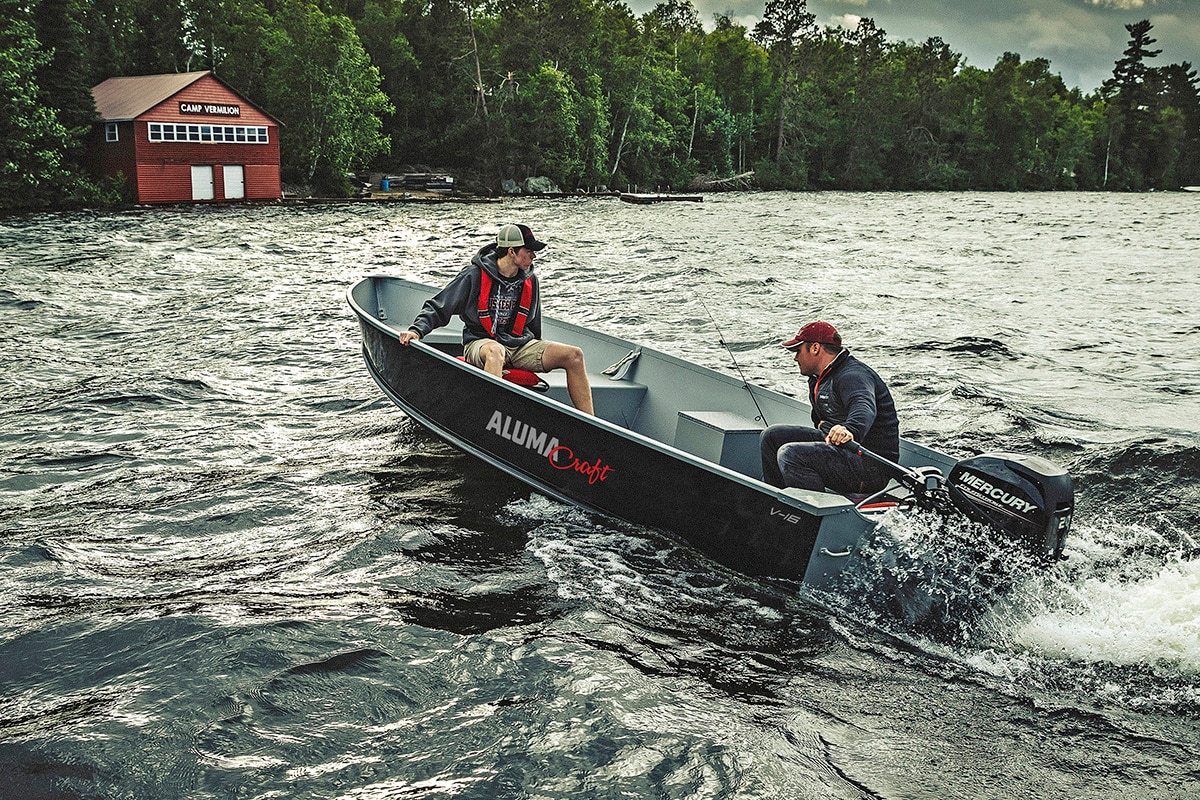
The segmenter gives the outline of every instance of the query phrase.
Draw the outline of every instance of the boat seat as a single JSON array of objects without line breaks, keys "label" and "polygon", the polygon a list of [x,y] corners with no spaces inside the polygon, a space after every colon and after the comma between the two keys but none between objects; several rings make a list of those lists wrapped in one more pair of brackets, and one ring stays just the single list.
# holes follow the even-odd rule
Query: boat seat
[{"label": "boat seat", "polygon": [[761,479],[762,473],[759,441],[764,426],[759,422],[731,412],[721,411],[679,411],[674,443],[675,447],[753,478]]},{"label": "boat seat", "polygon": [[[502,370],[502,377],[509,382],[540,392],[546,392],[549,388],[547,383],[539,374],[527,370],[512,368],[506,368]],[[456,359],[465,363],[465,358],[460,355]]]},{"label": "boat seat", "polygon": [[[646,392],[646,385],[629,380],[616,380],[604,374],[588,372],[588,377],[592,392],[594,412],[597,416],[607,421],[628,429],[633,427]],[[568,405],[572,405],[566,386],[566,374],[564,370],[557,369],[549,372],[539,374],[549,385],[547,396]]]}]

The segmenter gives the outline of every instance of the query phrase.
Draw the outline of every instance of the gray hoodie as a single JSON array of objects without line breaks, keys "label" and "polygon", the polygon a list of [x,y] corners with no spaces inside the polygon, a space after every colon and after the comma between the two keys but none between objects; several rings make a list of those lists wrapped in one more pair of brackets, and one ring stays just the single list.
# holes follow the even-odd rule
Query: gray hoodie
[{"label": "gray hoodie", "polygon": [[[489,336],[479,319],[478,309],[482,272],[486,271],[492,278],[492,290],[488,302],[494,322],[494,339],[505,346],[518,346],[541,336],[540,293],[538,279],[531,266],[529,271],[510,279],[502,277],[499,273],[495,254],[496,244],[489,244],[480,249],[473,258],[471,264],[448,283],[433,297],[426,301],[410,329],[423,338],[433,330],[447,324],[455,314],[463,321],[463,344]],[[532,282],[532,295],[528,317],[523,333],[519,338],[510,334],[526,275]]]}]

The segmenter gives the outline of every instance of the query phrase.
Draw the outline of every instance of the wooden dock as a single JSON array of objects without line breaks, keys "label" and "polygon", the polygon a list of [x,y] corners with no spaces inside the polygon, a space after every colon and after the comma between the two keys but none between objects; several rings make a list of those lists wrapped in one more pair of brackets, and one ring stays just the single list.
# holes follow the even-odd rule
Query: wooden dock
[{"label": "wooden dock", "polygon": [[698,195],[688,195],[666,194],[657,193],[653,194],[641,193],[622,193],[618,196],[621,201],[636,204],[650,204],[654,203],[675,201],[696,202],[702,202],[702,196]]}]

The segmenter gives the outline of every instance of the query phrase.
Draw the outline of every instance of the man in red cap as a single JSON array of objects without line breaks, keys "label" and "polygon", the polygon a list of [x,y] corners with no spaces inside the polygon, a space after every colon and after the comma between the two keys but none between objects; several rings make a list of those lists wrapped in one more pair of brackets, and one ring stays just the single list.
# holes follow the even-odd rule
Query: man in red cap
[{"label": "man in red cap", "polygon": [[792,338],[781,343],[782,347],[794,353],[800,372],[808,378],[813,427],[794,425],[771,425],[761,435],[761,449],[764,480],[772,485],[851,494],[871,493],[883,488],[888,480],[874,461],[840,445],[854,440],[876,454],[893,461],[899,458],[898,421],[894,403],[887,385],[873,370],[844,350],[839,332],[827,321],[815,321],[805,324]]},{"label": "man in red cap", "polygon": [[508,366],[534,372],[545,372],[560,368],[566,371],[568,394],[577,410],[593,414],[593,401],[582,350],[578,347],[542,340],[539,282],[532,269],[535,253],[546,247],[526,225],[506,224],[499,229],[496,242],[485,245],[475,254],[470,265],[425,304],[410,328],[399,336],[401,344],[406,345],[447,324],[455,314],[463,321],[464,360],[500,378]]}]

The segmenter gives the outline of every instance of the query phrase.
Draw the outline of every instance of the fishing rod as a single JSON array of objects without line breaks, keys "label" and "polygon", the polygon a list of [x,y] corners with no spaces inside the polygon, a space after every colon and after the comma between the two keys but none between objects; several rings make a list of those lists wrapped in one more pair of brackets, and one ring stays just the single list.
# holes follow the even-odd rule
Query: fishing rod
[{"label": "fishing rod", "polygon": [[764,413],[755,396],[751,385],[746,378],[732,350],[725,340],[723,333],[715,318],[705,303],[702,297],[696,296],[709,317],[717,333],[720,344],[726,349],[739,376],[743,382],[743,386],[748,392],[758,412],[756,419],[765,425],[769,425]]}]

